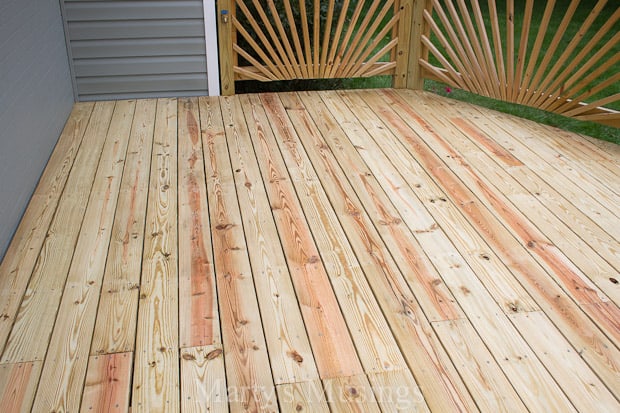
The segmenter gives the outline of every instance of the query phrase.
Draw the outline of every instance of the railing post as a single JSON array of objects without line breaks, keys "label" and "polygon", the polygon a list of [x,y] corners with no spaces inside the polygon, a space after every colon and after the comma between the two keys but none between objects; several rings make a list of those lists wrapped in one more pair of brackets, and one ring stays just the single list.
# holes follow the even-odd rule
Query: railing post
[{"label": "railing post", "polygon": [[232,18],[234,10],[231,8],[236,7],[235,0],[218,0],[218,8],[217,13],[219,40],[220,78],[221,80],[221,94],[225,96],[233,95],[235,93],[233,63],[233,32],[232,34],[233,27]]},{"label": "railing post", "polygon": [[409,58],[409,54],[412,48],[410,43],[412,39],[411,35],[412,27],[413,4],[415,0],[401,0],[397,10],[400,14],[398,25],[398,43],[396,53],[396,64],[397,62],[393,84],[393,88],[405,88],[407,85]]},{"label": "railing post", "polygon": [[407,76],[407,83],[406,87],[410,89],[423,89],[424,81],[422,74],[422,68],[419,62],[420,58],[424,56],[427,52],[422,44],[422,36],[426,31],[426,25],[424,19],[424,10],[431,10],[431,0],[413,0],[412,21],[411,38],[409,44],[410,49],[409,54]]}]

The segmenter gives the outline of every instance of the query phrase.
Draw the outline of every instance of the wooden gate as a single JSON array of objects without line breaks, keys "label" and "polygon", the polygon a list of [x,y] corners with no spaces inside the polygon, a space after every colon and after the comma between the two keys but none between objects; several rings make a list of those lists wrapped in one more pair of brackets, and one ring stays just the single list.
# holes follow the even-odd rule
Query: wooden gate
[{"label": "wooden gate", "polygon": [[393,87],[405,87],[407,80],[407,70],[410,58],[417,62],[418,56],[410,56],[410,45],[412,32],[413,0],[220,0],[218,6],[219,19],[220,63],[223,95],[234,94],[234,80],[248,80],[270,81],[300,79],[351,78],[384,75],[394,75]]}]

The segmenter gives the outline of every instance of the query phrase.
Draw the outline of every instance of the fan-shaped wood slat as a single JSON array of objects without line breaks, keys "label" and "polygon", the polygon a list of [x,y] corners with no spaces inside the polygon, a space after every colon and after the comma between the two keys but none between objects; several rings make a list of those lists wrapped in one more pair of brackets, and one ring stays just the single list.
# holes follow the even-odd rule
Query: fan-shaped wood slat
[{"label": "fan-shaped wood slat", "polygon": [[[398,70],[406,71],[406,65],[398,64],[396,60],[406,61],[406,54],[409,50],[409,38],[401,40],[398,36],[399,32],[409,34],[409,30],[402,30],[399,24],[411,24],[410,16],[413,0],[252,0],[229,0],[233,34],[232,61],[237,63],[231,68],[236,80],[254,79],[264,81],[302,79],[365,77],[380,75],[396,75]],[[403,15],[407,16],[406,22],[400,22]],[[226,13],[222,18],[229,21]]]},{"label": "fan-shaped wood slat", "polygon": [[[620,127],[620,118],[617,111],[603,107],[620,101],[620,94],[615,86],[620,78],[617,72],[611,73],[620,61],[618,46],[620,39],[620,7],[614,8],[608,0],[599,0],[592,4],[578,0],[568,2],[533,0],[518,2],[506,0],[503,17],[495,0],[484,2],[477,0],[432,0],[433,10],[424,12],[424,19],[430,30],[430,36],[421,36],[421,47],[425,47],[431,54],[419,61],[428,77],[433,77],[453,86],[481,95],[534,107],[572,117],[604,123]],[[549,32],[553,21],[559,21],[555,33]],[[501,30],[500,22],[505,18],[505,30]],[[575,20],[584,15],[583,21]]]}]

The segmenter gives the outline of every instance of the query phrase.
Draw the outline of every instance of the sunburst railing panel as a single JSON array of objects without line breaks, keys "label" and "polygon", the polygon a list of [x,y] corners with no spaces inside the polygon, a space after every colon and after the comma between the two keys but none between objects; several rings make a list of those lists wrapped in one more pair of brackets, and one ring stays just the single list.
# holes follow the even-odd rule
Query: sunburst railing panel
[{"label": "sunburst railing panel", "polygon": [[345,78],[385,75],[399,76],[394,82],[404,86],[406,75],[412,8],[413,0],[223,0],[220,5],[220,24],[232,42],[231,56],[224,56],[225,63],[230,64],[233,81],[250,79],[262,81],[304,79]]},{"label": "sunburst railing panel", "polygon": [[[431,6],[424,11],[424,22],[429,29],[429,33],[421,36],[421,45],[430,53],[419,60],[426,76],[440,80],[450,85],[481,95],[534,107],[583,120],[591,120],[620,127],[620,90],[618,86],[620,67],[620,8],[616,3],[605,0],[591,1],[569,0],[534,0],[497,2],[493,0],[431,0]],[[552,20],[558,22],[556,32],[550,30]]]}]

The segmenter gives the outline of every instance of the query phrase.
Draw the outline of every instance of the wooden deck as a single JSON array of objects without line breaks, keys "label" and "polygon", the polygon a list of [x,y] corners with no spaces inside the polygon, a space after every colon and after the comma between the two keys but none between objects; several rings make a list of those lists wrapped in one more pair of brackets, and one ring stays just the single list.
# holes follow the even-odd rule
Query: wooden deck
[{"label": "wooden deck", "polygon": [[422,92],[383,90],[250,95],[229,97],[77,103],[0,269],[0,410],[4,412],[227,411],[341,412],[450,411],[620,412],[620,147]]}]

